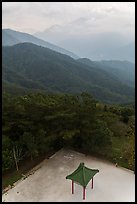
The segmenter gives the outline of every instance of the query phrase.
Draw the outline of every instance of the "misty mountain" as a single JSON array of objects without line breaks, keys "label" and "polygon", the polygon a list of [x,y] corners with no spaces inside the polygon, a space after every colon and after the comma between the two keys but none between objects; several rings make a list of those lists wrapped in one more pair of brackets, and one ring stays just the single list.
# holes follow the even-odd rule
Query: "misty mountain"
[{"label": "misty mountain", "polygon": [[2,45],[7,46],[12,46],[12,45],[20,43],[20,41],[13,36],[9,34],[6,30],[2,30]]},{"label": "misty mountain", "polygon": [[115,57],[116,55],[115,59],[117,57],[118,60],[118,54],[120,59],[121,58],[122,58],[132,62],[135,63],[135,42],[131,42],[129,43],[128,43],[123,46],[122,46],[115,50]]},{"label": "misty mountain", "polygon": [[5,46],[9,46],[14,45],[18,43],[28,42],[45,47],[46,47],[55,51],[58,52],[68,55],[74,58],[75,59],[76,59],[79,57],[77,56],[71,52],[60,47],[43,40],[39,39],[32,35],[25,33],[16,31],[9,29],[3,29],[2,32],[2,45]]},{"label": "misty mountain", "polygon": [[[134,40],[131,42],[121,34],[116,32],[105,32],[99,33],[81,34],[81,32],[77,31],[77,35],[73,34],[72,27],[71,25],[65,27],[57,26],[59,25],[55,25],[47,29],[42,32],[38,32],[34,34],[36,36],[42,38],[40,39],[45,39],[58,45],[75,53],[81,57],[85,57],[90,59],[93,60],[125,60],[130,61],[134,63],[135,61],[135,44]],[[78,28],[78,22],[75,22],[75,24]],[[93,33],[94,31],[94,26],[93,28]],[[82,21],[84,20],[83,18]],[[81,19],[80,22],[81,24]]]},{"label": "misty mountain", "polygon": [[127,86],[135,87],[135,64],[127,61],[110,60],[108,61],[104,60],[100,61],[91,61],[90,59],[86,58],[79,58],[78,61],[87,65],[93,67],[93,66],[106,71],[115,76],[123,83],[129,85]]},{"label": "misty mountain", "polygon": [[92,94],[95,98],[101,101],[108,103],[126,103],[134,100],[134,88],[128,86],[121,82],[117,77],[110,73],[106,71],[95,66],[90,66],[82,63],[68,56],[54,51],[50,49],[39,46],[29,43],[22,43],[16,45],[2,48],[2,68],[3,88],[4,91],[6,83],[6,90],[8,90],[8,86],[17,86],[17,89],[22,88],[33,90],[38,90],[54,92],[73,93],[77,94],[83,92],[88,92]]},{"label": "misty mountain", "polygon": [[99,33],[101,34],[91,35],[81,36],[72,38],[68,38],[59,42],[58,45],[64,47],[65,49],[69,49],[73,52],[77,53],[79,56],[86,57],[92,60],[125,60],[130,61],[134,63],[135,61],[135,47],[134,42],[130,43],[129,44],[125,38],[121,35],[117,33]]}]

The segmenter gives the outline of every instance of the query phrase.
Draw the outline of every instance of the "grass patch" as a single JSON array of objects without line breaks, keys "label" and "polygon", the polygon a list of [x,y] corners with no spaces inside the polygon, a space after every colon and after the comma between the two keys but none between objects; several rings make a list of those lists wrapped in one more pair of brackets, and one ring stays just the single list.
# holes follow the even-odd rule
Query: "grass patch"
[{"label": "grass patch", "polygon": [[18,180],[22,178],[22,173],[20,172],[14,172],[12,176],[11,174],[10,177],[6,177],[2,179],[2,189],[3,189],[8,186],[11,185],[12,187],[13,183],[14,183]]},{"label": "grass patch", "polygon": [[130,169],[129,164],[128,166],[128,162],[126,158],[124,158],[123,151],[123,147],[126,147],[127,142],[128,144],[128,139],[124,136],[120,136],[122,137],[112,137],[112,154],[111,154],[113,158],[111,158],[115,161],[114,162],[118,163],[118,165],[123,167],[126,168]]}]

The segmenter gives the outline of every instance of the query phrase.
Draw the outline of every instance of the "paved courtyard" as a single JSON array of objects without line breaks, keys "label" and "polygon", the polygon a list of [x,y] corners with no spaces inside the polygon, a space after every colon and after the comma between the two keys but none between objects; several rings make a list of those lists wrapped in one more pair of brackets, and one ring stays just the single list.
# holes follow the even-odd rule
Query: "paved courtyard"
[{"label": "paved courtyard", "polygon": [[[29,176],[24,180],[17,182],[14,188],[11,189],[4,194],[3,193],[2,200],[4,202],[65,202],[125,202],[135,202],[135,176],[133,172],[129,170],[119,167],[115,167],[115,165],[110,163],[91,156],[84,156],[86,155],[70,150],[66,150],[62,149],[59,151],[49,159],[44,160],[42,163],[37,166],[37,170],[33,174]],[[83,200],[83,189],[81,185],[74,184],[74,194],[71,194],[71,181],[64,178],[69,174],[72,173],[78,166],[80,162],[84,162],[87,167],[95,169],[99,169],[99,173],[96,174],[94,178],[94,187],[95,188],[91,189],[91,182],[87,185],[86,190],[86,198],[87,199]]]}]

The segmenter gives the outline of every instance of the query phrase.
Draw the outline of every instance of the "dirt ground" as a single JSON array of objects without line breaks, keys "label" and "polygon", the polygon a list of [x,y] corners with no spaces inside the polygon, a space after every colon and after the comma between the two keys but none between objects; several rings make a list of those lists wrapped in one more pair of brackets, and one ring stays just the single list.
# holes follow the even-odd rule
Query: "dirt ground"
[{"label": "dirt ground", "polygon": [[[66,150],[62,149],[59,151],[49,159],[45,160],[37,166],[34,170],[37,169],[33,174],[29,176],[24,180],[18,181],[14,188],[11,189],[2,195],[2,202],[65,202],[126,202],[135,202],[135,176],[133,172],[129,170],[120,167],[116,167],[115,165],[110,163],[91,156],[84,156],[86,155],[70,150]],[[74,184],[74,194],[71,194],[71,181],[65,178],[68,174],[72,173],[78,166],[80,162],[84,162],[87,167],[95,169],[99,169],[99,173],[96,174],[94,178],[94,187],[95,188],[91,189],[91,182],[87,185],[86,190],[86,198],[87,199],[83,200],[83,189],[81,185]]]}]

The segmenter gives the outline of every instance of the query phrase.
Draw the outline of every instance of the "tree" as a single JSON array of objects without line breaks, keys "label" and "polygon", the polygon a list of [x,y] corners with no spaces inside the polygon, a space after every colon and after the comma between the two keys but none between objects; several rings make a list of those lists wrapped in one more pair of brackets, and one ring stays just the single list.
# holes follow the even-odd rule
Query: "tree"
[{"label": "tree", "polygon": [[13,159],[13,155],[11,145],[11,141],[8,136],[4,135],[2,137],[2,172],[3,172],[10,169],[14,166]]},{"label": "tree", "polygon": [[100,120],[96,120],[96,123],[92,127],[88,134],[83,137],[83,147],[84,149],[88,149],[89,153],[93,153],[104,154],[109,150],[110,152],[111,148],[111,140],[113,133],[111,131],[104,122]]},{"label": "tree", "polygon": [[127,132],[128,142],[128,143],[125,149],[124,156],[127,158],[130,169],[131,167],[134,171],[135,169],[135,125],[132,121],[129,125]]},{"label": "tree", "polygon": [[32,161],[34,159],[32,158],[38,155],[37,145],[34,137],[31,132],[24,132],[23,136],[22,137],[22,142],[26,148],[27,150],[29,155],[30,155]]},{"label": "tree", "polygon": [[19,164],[18,164],[20,160],[22,160],[24,155],[22,154],[23,152],[23,150],[21,146],[18,142],[14,142],[13,145],[13,157],[16,165],[16,169],[18,172],[19,168]]},{"label": "tree", "polygon": [[107,105],[104,105],[104,111],[106,112],[108,110]]},{"label": "tree", "polygon": [[129,119],[129,116],[133,115],[134,112],[132,108],[130,108],[124,107],[123,109],[122,107],[121,113],[122,119],[124,123],[128,123]]}]

